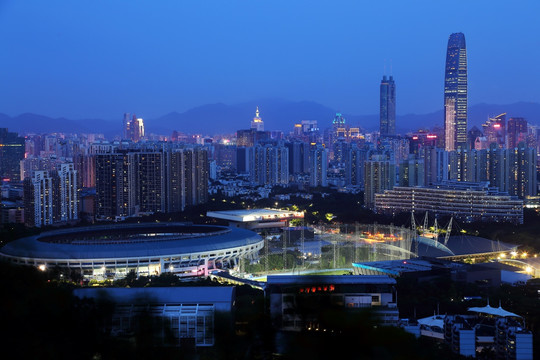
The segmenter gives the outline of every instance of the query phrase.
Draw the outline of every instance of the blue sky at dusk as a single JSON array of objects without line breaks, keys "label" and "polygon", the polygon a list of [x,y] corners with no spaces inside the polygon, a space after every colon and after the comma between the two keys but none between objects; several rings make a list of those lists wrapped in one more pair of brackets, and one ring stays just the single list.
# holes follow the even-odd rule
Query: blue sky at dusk
[{"label": "blue sky at dusk", "polygon": [[231,104],[262,98],[278,98],[314,101],[350,114],[378,114],[378,87],[386,65],[386,73],[390,73],[390,62],[397,87],[397,114],[432,112],[442,108],[445,53],[448,36],[453,32],[465,32],[469,64],[469,104],[486,103],[505,104],[520,101],[540,102],[540,20],[540,1],[517,2],[472,0],[436,1],[256,1],[117,1],[113,0],[41,1],[0,1],[0,112],[13,116],[27,111],[54,117],[115,119],[125,112],[135,112],[150,118],[204,104],[221,102]]}]

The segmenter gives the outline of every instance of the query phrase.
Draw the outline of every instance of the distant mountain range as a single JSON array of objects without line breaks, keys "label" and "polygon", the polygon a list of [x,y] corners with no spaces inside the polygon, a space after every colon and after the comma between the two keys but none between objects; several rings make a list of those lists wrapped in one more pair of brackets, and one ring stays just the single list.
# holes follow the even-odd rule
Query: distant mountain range
[{"label": "distant mountain range", "polygon": [[[151,133],[169,135],[175,130],[185,133],[197,133],[205,135],[212,135],[224,133],[234,133],[237,129],[248,129],[258,105],[266,130],[281,130],[285,132],[291,131],[294,124],[304,120],[317,120],[321,130],[331,125],[336,110],[314,102],[304,101],[296,102],[278,99],[266,99],[233,105],[218,103],[199,106],[181,113],[173,112],[154,119],[144,119],[146,132]],[[111,138],[121,134],[122,114],[118,115],[118,120],[89,119],[75,120],[63,118],[52,118],[41,115],[27,113],[12,117],[0,113],[0,126],[21,133],[50,133],[54,132],[75,133],[102,133]],[[540,124],[540,103],[519,102],[507,105],[477,104],[469,107],[469,129],[473,126],[479,127],[491,116],[506,112],[508,117],[523,117],[533,124]],[[401,133],[422,128],[431,128],[435,126],[443,126],[443,109],[427,114],[410,114],[397,116],[396,123],[397,131]],[[347,123],[369,131],[378,130],[379,115],[355,115],[344,113]]]}]

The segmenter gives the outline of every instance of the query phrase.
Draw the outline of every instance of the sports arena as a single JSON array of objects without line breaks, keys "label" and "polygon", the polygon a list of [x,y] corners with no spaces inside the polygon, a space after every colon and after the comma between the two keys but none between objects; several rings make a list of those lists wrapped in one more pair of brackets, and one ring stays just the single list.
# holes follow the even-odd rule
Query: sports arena
[{"label": "sports arena", "polygon": [[262,238],[254,232],[244,229],[221,226],[196,225],[180,223],[142,223],[86,227],[58,230],[16,240],[7,244],[0,249],[0,258],[18,264],[36,266],[42,270],[55,268],[79,271],[85,279],[112,279],[125,277],[132,269],[139,276],[157,275],[167,272],[180,276],[195,276],[206,275],[209,269],[235,267],[241,258],[255,259],[264,245]]}]

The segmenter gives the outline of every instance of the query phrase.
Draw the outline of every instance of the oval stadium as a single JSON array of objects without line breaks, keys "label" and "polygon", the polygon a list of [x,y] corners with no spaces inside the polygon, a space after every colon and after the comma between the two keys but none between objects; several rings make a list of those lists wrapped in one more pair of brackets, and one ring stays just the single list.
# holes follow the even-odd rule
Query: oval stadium
[{"label": "oval stadium", "polygon": [[125,277],[132,269],[139,276],[157,275],[167,272],[183,277],[206,275],[210,269],[234,267],[238,264],[240,258],[256,258],[259,251],[264,245],[263,239],[251,230],[221,226],[196,225],[180,223],[142,223],[85,227],[51,231],[13,241],[0,248],[0,258],[16,264],[35,266],[43,270],[56,268],[79,271],[85,279],[115,279]]}]

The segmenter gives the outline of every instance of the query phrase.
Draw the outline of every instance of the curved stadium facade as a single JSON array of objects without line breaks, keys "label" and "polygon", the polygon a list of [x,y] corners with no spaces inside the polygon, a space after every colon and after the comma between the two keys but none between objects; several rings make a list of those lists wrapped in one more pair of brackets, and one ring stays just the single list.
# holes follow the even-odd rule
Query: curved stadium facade
[{"label": "curved stadium facade", "polygon": [[139,224],[97,226],[58,230],[16,240],[5,245],[0,251],[0,258],[16,264],[35,266],[41,269],[56,268],[79,271],[85,279],[112,279],[125,277],[132,270],[139,275],[157,275],[167,272],[180,276],[195,276],[207,274],[209,269],[236,266],[240,258],[256,258],[259,251],[264,245],[263,238],[249,230],[221,226],[191,225],[180,223],[147,223]]}]

